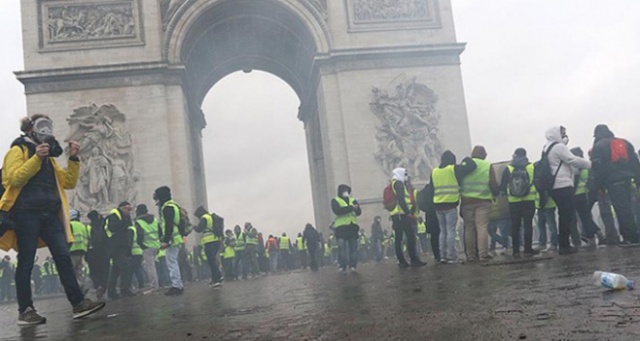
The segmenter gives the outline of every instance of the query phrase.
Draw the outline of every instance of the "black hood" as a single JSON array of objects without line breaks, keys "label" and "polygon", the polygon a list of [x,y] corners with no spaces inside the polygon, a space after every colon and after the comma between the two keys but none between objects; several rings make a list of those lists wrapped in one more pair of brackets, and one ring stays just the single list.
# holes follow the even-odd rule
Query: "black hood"
[{"label": "black hood", "polygon": [[171,200],[171,192],[170,188],[166,186],[162,186],[162,187],[157,188],[154,193],[154,198],[158,200],[161,204],[163,204],[168,201]]},{"label": "black hood", "polygon": [[451,165],[455,165],[456,163],[456,156],[451,151],[447,150],[442,154],[441,159],[440,168],[442,168]]},{"label": "black hood", "polygon": [[594,132],[594,137],[596,141],[606,138],[611,138],[615,137],[614,133],[610,131],[610,130],[607,125],[603,124],[600,124],[595,127]]},{"label": "black hood", "polygon": [[344,184],[340,184],[338,187],[337,192],[338,196],[342,196],[340,195],[345,191],[349,191],[347,192],[351,193],[351,189],[348,185]]}]

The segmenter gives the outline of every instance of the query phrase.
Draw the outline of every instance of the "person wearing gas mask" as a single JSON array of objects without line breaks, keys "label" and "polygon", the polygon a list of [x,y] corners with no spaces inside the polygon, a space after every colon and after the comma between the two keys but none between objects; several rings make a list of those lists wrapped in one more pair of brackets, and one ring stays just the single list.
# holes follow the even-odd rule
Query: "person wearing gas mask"
[{"label": "person wearing gas mask", "polygon": [[590,161],[575,155],[571,152],[567,146],[569,139],[565,127],[561,126],[556,126],[547,130],[545,134],[548,143],[544,146],[543,151],[547,155],[550,167],[551,173],[555,175],[555,180],[550,195],[557,205],[559,218],[559,232],[558,239],[560,255],[565,255],[577,252],[577,249],[571,247],[569,242],[571,225],[576,213],[574,201],[574,182],[575,178],[574,169],[590,169],[592,165]]},{"label": "person wearing gas mask", "polygon": [[346,272],[348,266],[352,272],[356,272],[358,257],[357,244],[359,228],[358,224],[357,217],[361,215],[361,209],[357,201],[350,196],[352,190],[348,185],[342,184],[338,186],[338,196],[331,201],[331,206],[332,210],[335,215],[334,225],[336,238],[338,246],[338,261],[341,272]]},{"label": "person wearing gas mask", "polygon": [[47,115],[35,114],[21,120],[21,130],[24,134],[14,141],[4,160],[3,169],[3,181],[5,192],[0,201],[0,209],[5,217],[3,224],[11,227],[0,239],[0,249],[7,250],[12,249],[19,250],[15,280],[19,310],[18,325],[29,325],[45,323],[47,319],[37,314],[32,300],[31,277],[37,248],[47,246],[52,255],[67,297],[73,308],[73,318],[82,318],[103,308],[105,302],[93,302],[84,296],[77,282],[67,244],[74,241],[70,223],[68,201],[64,190],[74,189],[78,179],[80,163],[78,156],[81,145],[74,141],[69,141],[67,167],[63,168],[55,160],[63,154],[62,148],[53,135],[53,123]]}]

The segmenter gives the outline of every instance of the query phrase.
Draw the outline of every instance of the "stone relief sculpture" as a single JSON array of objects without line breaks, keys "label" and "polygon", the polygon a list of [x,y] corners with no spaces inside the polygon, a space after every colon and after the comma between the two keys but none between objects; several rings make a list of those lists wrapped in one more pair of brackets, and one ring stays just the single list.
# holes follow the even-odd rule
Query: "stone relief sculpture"
[{"label": "stone relief sculpture", "polygon": [[327,0],[307,0],[310,4],[320,12],[325,18],[326,20],[327,12]]},{"label": "stone relief sculpture", "polygon": [[379,121],[375,137],[378,143],[378,149],[373,156],[379,162],[384,172],[389,175],[395,167],[405,167],[414,178],[425,181],[429,180],[432,168],[438,165],[438,161],[443,149],[438,137],[438,127],[440,117],[436,109],[438,98],[437,94],[426,85],[417,82],[415,79],[398,84],[391,95],[385,90],[376,87],[372,88],[373,102],[369,104],[371,111],[378,117]]},{"label": "stone relief sculpture", "polygon": [[356,22],[400,21],[410,20],[425,19],[429,17],[429,13],[428,0],[352,0],[354,18]]},{"label": "stone relief sculpture", "polygon": [[94,104],[76,109],[67,120],[70,126],[70,132],[65,141],[76,140],[81,143],[80,158],[83,165],[76,190],[71,200],[71,206],[83,212],[94,209],[101,211],[105,211],[113,207],[122,201],[136,202],[137,194],[136,186],[140,178],[139,172],[135,169],[132,151],[132,138],[125,125],[125,116],[114,106],[109,104],[98,107]]},{"label": "stone relief sculpture", "polygon": [[136,21],[134,17],[133,2],[119,2],[115,3],[103,3],[56,6],[47,6],[48,30],[47,40],[52,43],[59,42],[78,41],[96,39],[110,39],[128,37],[136,37]]},{"label": "stone relief sculpture", "polygon": [[162,15],[163,31],[167,26],[180,7],[187,1],[185,0],[163,0],[161,4],[162,11]]}]

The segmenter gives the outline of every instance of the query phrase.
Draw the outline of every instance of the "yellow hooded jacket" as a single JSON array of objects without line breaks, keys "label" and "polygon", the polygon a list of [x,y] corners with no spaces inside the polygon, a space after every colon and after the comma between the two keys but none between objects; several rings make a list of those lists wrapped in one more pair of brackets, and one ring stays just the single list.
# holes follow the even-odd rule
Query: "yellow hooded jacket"
[{"label": "yellow hooded jacket", "polygon": [[[5,192],[0,201],[0,211],[10,211],[17,199],[22,189],[32,177],[36,175],[40,170],[42,162],[37,155],[29,156],[28,148],[18,145],[13,145],[4,158],[2,174],[2,183],[5,188]],[[53,158],[48,158],[53,165],[59,193],[62,205],[59,214],[60,219],[65,229],[68,244],[74,241],[71,229],[69,215],[69,208],[65,190],[70,190],[75,188],[79,176],[80,162],[76,161],[68,160],[67,170],[58,165]],[[0,239],[0,249],[7,251],[11,249],[18,251],[17,244],[17,239],[13,230],[8,230]],[[38,245],[39,248],[47,246],[43,240],[39,238]]]}]

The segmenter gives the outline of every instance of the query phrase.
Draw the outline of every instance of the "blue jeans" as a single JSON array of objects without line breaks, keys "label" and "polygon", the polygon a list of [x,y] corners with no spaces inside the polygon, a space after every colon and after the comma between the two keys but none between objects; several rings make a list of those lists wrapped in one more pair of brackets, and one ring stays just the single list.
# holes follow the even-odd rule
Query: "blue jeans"
[{"label": "blue jeans", "polygon": [[17,244],[20,251],[18,255],[18,264],[15,277],[16,289],[19,308],[19,312],[23,313],[28,307],[33,307],[31,284],[31,275],[37,248],[38,239],[41,238],[47,245],[56,265],[62,285],[70,303],[75,306],[83,302],[84,296],[77,282],[68,247],[64,228],[57,213],[38,212],[16,212],[15,216]]},{"label": "blue jeans", "polygon": [[180,249],[180,245],[173,245],[166,249],[165,258],[171,282],[172,287],[179,289],[183,289],[184,287],[181,277],[179,264],[178,263],[178,254]]},{"label": "blue jeans", "polygon": [[547,208],[543,209],[538,209],[537,215],[538,215],[539,242],[539,246],[543,247],[547,245],[547,226],[551,235],[550,244],[553,246],[557,247],[558,243],[558,236],[556,218],[555,214],[556,210],[555,208]]},{"label": "blue jeans", "polygon": [[497,243],[501,244],[504,248],[508,248],[509,244],[510,228],[511,222],[510,218],[501,220],[490,221],[488,231],[491,238],[491,250],[495,250],[495,244]]},{"label": "blue jeans", "polygon": [[441,256],[442,259],[449,260],[457,260],[456,239],[456,229],[458,218],[458,212],[457,208],[448,210],[436,212],[441,232],[439,237],[439,241]]},{"label": "blue jeans", "polygon": [[357,239],[347,239],[337,238],[338,248],[338,260],[340,268],[345,269],[348,267],[356,268],[358,259],[358,252],[357,245],[358,247]]},{"label": "blue jeans", "polygon": [[273,251],[269,253],[270,267],[270,271],[275,272],[278,270],[278,257],[279,255],[277,251]]},{"label": "blue jeans", "polygon": [[373,242],[373,246],[375,258],[376,262],[380,262],[383,259],[382,244],[380,240],[376,240],[374,241]]}]

